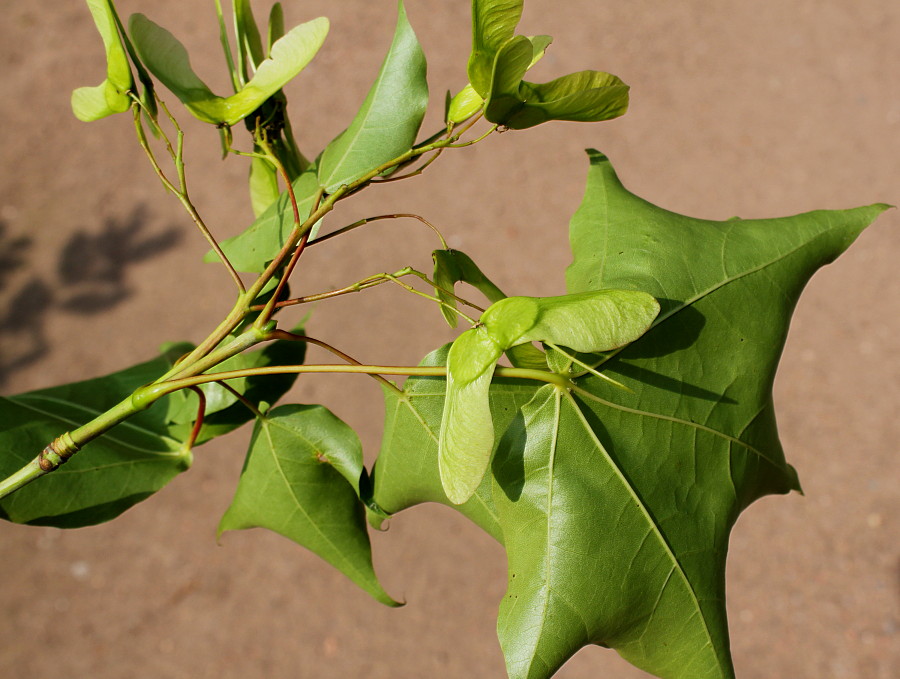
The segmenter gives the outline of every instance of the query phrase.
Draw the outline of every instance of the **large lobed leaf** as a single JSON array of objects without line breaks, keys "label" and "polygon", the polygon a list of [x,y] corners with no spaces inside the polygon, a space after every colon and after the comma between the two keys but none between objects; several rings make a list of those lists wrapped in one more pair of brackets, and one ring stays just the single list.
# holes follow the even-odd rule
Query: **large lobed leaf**
[{"label": "large lobed leaf", "polygon": [[[567,276],[570,294],[609,288],[649,292],[661,302],[662,311],[648,332],[623,349],[578,358],[629,389],[625,390],[560,357],[549,361],[574,382],[571,389],[523,386],[516,397],[530,399],[525,407],[502,396],[506,387],[495,379],[489,402],[497,430],[506,427],[493,456],[491,494],[483,481],[475,496],[459,510],[505,543],[509,562],[509,582],[498,619],[498,632],[512,679],[549,677],[584,644],[610,646],[635,665],[666,679],[720,679],[733,677],[724,600],[724,573],[729,531],[741,510],[763,495],[800,489],[796,474],[785,460],[776,429],[771,392],[774,375],[794,306],[805,283],[819,267],[835,259],[886,206],[880,205],[845,211],[821,211],[780,219],[709,222],[667,212],[627,192],[603,155],[593,151],[585,200],[570,225],[574,259]],[[449,502],[441,491],[434,429],[443,380],[431,379],[426,407],[412,408],[421,380],[407,386],[407,398],[390,397],[385,442],[377,465],[375,500],[390,512],[424,501]],[[491,512],[473,510],[476,499]],[[414,473],[399,471],[401,459]]]},{"label": "large lobed leaf", "polygon": [[374,572],[363,504],[360,500],[360,483],[363,476],[363,460],[361,444],[352,429],[322,406],[286,405],[269,412],[258,420],[243,471],[233,501],[220,522],[219,532],[258,527],[268,528],[309,549],[339,569],[380,602],[390,605],[398,605],[381,587]]}]

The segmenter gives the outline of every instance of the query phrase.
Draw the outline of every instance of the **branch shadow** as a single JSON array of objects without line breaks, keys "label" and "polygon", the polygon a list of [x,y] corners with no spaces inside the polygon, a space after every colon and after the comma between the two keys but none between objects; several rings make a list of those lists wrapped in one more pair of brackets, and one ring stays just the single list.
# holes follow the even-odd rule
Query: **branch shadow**
[{"label": "branch shadow", "polygon": [[[145,206],[139,205],[123,218],[107,217],[100,232],[79,229],[68,238],[56,255],[55,271],[40,259],[52,259],[52,255],[32,252],[32,240],[26,237],[12,237],[8,235],[8,224],[0,221],[0,387],[6,384],[13,374],[40,360],[51,351],[47,336],[47,324],[57,314],[95,315],[118,305],[133,295],[133,288],[129,285],[128,272],[132,265],[158,256],[178,245],[183,235],[176,226],[150,231],[152,219]],[[31,267],[35,271],[24,282],[14,287],[12,281],[14,272]]]}]

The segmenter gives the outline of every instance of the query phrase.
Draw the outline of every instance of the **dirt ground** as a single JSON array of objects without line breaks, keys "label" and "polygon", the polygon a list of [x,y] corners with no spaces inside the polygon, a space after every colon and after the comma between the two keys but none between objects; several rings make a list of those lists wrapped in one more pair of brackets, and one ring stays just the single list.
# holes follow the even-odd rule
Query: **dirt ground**
[{"label": "dirt ground", "polygon": [[[419,212],[438,224],[505,289],[517,294],[560,294],[568,258],[567,223],[583,191],[586,146],[607,152],[629,189],[668,209],[705,218],[765,217],[878,202],[900,203],[900,4],[893,0],[706,0],[621,2],[528,0],[522,33],[551,33],[557,40],[534,76],[537,80],[592,66],[616,73],[632,86],[632,108],[622,120],[595,125],[558,124],[499,136],[471,150],[446,155],[424,177],[366,193],[332,223],[390,211]],[[198,449],[194,469],[111,524],[69,531],[0,525],[0,675],[6,679],[121,679],[387,677],[493,678],[505,676],[495,632],[496,608],[506,585],[502,548],[448,509],[427,506],[394,518],[389,532],[373,536],[376,565],[389,592],[409,603],[400,610],[385,609],[312,555],[273,534],[258,530],[228,534],[216,545],[215,526],[231,498],[249,431]],[[71,89],[102,80],[103,50],[83,2],[6,1],[0,31],[0,154],[0,393],[9,394],[103,374],[151,357],[163,341],[202,338],[231,306],[229,282],[219,267],[198,264],[206,246],[173,200],[166,197],[136,145],[127,115],[86,125],[73,118],[68,104]],[[781,433],[789,459],[799,471],[806,494],[764,499],[743,515],[733,534],[728,572],[729,610],[735,660],[740,679],[887,679],[900,676],[898,649],[900,319],[900,213],[890,210],[835,263],[816,275],[798,306],[776,387]],[[312,155],[351,120],[390,42],[396,11],[388,0],[286,3],[289,23],[325,14],[333,20],[325,49],[288,94],[301,143]],[[429,308],[396,290],[380,290],[317,309],[309,327],[369,363],[412,363],[451,336]],[[334,242],[322,268],[301,274],[308,287],[323,290],[408,264],[427,269],[433,235],[410,224],[382,223],[349,244]],[[217,161],[217,141],[211,130],[188,124],[188,173],[196,203],[219,235],[234,234],[250,222],[240,161]],[[464,85],[469,3],[407,0],[409,15],[428,54],[435,111],[446,91]],[[217,45],[212,2],[118,0],[121,13],[144,11],[191,46],[195,68],[224,92],[226,84]],[[370,459],[377,449],[383,415],[378,388],[359,378],[303,378],[291,394],[295,401],[327,404],[359,431]],[[580,652],[558,675],[561,679],[646,677],[609,651],[593,648]]]}]

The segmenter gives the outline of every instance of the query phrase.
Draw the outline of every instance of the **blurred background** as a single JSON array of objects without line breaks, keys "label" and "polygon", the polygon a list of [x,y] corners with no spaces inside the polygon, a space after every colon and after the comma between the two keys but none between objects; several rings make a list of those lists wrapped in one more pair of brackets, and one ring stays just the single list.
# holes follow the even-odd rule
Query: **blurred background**
[{"label": "blurred background", "polygon": [[[620,120],[593,125],[560,123],[495,136],[473,148],[446,154],[421,177],[366,191],[329,219],[333,227],[385,211],[418,212],[435,223],[507,293],[532,295],[562,294],[568,258],[567,224],[583,193],[587,146],[607,153],[630,190],[670,210],[704,218],[781,216],[816,209],[900,201],[900,5],[893,0],[706,0],[621,2],[528,0],[520,32],[552,34],[556,42],[531,76],[539,81],[584,68],[610,70],[632,86],[632,109]],[[505,559],[501,547],[447,508],[426,506],[393,518],[389,532],[373,536],[376,567],[388,591],[408,606],[389,611],[299,546],[261,530],[226,534],[216,545],[215,526],[232,497],[250,428],[196,450],[194,469],[111,524],[69,531],[0,525],[0,677],[178,678],[435,677],[446,679],[505,676],[495,629],[496,610],[505,587]],[[72,88],[101,82],[105,69],[102,44],[83,2],[41,3],[6,0],[0,32],[0,173],[0,395],[97,376],[148,359],[165,340],[200,340],[231,308],[231,283],[221,267],[199,263],[207,247],[175,200],[166,195],[136,144],[129,115],[80,124],[68,108]],[[728,572],[729,611],[735,661],[741,679],[886,679],[898,676],[898,458],[900,391],[899,212],[884,214],[838,261],[814,276],[796,312],[775,391],[787,459],[798,469],[806,494],[763,499],[742,515],[733,534]],[[324,14],[333,20],[322,52],[287,91],[300,146],[311,158],[349,123],[375,76],[393,35],[397,7],[389,0],[285,3],[288,26]],[[428,302],[385,286],[315,308],[309,331],[368,363],[411,364],[453,336]],[[427,271],[436,241],[430,231],[410,222],[380,222],[322,247],[298,277],[294,290],[321,291],[408,264]],[[193,200],[219,237],[236,234],[253,220],[245,190],[247,166],[237,157],[221,162],[216,131],[194,122],[167,96],[187,132],[187,169]],[[439,127],[444,91],[462,88],[470,42],[469,3],[407,0],[408,14],[427,53],[433,105],[423,130]],[[118,0],[119,13],[145,12],[188,45],[195,70],[219,93],[228,91],[212,2]],[[383,415],[379,388],[363,377],[302,377],[290,395],[296,402],[323,403],[358,430],[370,460],[377,454]],[[559,672],[560,679],[646,677],[608,650],[583,650]],[[269,3],[253,3],[262,17]]]}]

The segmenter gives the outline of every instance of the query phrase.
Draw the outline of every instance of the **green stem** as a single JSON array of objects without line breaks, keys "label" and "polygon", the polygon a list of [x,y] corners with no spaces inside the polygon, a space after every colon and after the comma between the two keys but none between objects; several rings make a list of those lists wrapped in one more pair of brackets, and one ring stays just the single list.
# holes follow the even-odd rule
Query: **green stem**
[{"label": "green stem", "polygon": [[[400,376],[445,377],[447,373],[447,367],[363,365],[349,364],[309,364],[290,366],[271,366],[198,375],[171,380],[164,383],[149,385],[138,390],[133,399],[142,404],[149,403],[178,390],[211,382],[266,375],[317,373],[336,374],[395,375]],[[494,375],[498,377],[535,380],[555,385],[560,388],[567,389],[571,386],[570,380],[563,376],[553,372],[520,368],[496,367]]]}]

